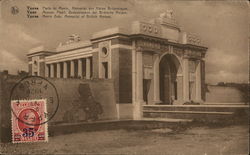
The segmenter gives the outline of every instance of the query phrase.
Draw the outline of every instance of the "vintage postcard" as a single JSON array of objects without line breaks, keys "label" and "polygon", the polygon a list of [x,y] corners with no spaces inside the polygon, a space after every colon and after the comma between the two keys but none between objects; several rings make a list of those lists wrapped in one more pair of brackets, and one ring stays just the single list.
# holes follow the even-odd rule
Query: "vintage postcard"
[{"label": "vintage postcard", "polygon": [[241,155],[249,154],[249,1],[245,0],[233,1],[188,0],[184,1],[164,0],[0,0],[0,154],[92,154],[175,155]]}]

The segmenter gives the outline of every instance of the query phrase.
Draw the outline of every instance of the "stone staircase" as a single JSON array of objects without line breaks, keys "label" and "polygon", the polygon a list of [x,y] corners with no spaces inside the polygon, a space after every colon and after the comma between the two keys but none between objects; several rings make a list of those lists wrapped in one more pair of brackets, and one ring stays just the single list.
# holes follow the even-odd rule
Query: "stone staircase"
[{"label": "stone staircase", "polygon": [[247,105],[245,103],[241,102],[228,103],[224,103],[210,102],[205,102],[204,105]]},{"label": "stone staircase", "polygon": [[169,119],[185,119],[192,120],[197,119],[208,120],[229,119],[239,115],[248,115],[249,107],[249,105],[221,105],[215,104],[217,105],[209,104],[210,105],[205,104],[203,105],[144,105],[143,108],[143,115],[144,119],[164,119],[162,118]]}]

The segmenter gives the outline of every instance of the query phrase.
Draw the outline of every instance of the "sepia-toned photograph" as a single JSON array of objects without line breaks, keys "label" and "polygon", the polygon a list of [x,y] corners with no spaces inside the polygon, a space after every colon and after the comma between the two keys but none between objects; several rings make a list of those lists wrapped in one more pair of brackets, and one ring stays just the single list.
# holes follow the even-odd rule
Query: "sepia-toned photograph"
[{"label": "sepia-toned photograph", "polygon": [[0,154],[32,154],[127,155],[249,155],[249,100],[250,96],[249,79],[249,52],[250,44],[249,1],[245,0],[233,1],[205,0],[57,0],[0,0]]}]

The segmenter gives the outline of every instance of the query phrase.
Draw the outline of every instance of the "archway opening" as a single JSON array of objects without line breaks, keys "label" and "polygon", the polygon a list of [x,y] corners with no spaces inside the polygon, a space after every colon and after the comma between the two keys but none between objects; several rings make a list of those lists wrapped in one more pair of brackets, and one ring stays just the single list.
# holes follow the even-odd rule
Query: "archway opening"
[{"label": "archway opening", "polygon": [[169,54],[165,54],[167,55],[163,56],[160,62],[160,98],[163,104],[173,104],[173,101],[178,99],[177,82],[177,73],[180,66],[180,64],[176,56]]}]

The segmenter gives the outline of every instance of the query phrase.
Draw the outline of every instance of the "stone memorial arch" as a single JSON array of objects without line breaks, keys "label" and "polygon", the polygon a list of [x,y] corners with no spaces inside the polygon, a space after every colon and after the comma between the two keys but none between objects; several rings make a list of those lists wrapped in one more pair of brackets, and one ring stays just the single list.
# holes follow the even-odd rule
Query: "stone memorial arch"
[{"label": "stone memorial arch", "polygon": [[180,99],[182,96],[182,89],[181,91],[182,83],[182,78],[177,78],[182,76],[182,69],[181,64],[178,58],[173,54],[169,54],[167,53],[162,56],[159,64],[159,68],[160,72],[159,71],[160,97],[160,101],[161,99],[162,103],[169,104],[173,104],[173,101],[176,100]]},{"label": "stone memorial arch", "polygon": [[121,28],[119,27],[110,28],[93,34],[90,40],[82,41],[79,36],[75,34],[70,36],[68,41],[59,44],[55,51],[49,51],[41,47],[31,49],[27,56],[29,61],[29,71],[31,75],[45,76],[51,78],[74,78],[91,80],[92,79],[108,79],[113,81],[115,98],[115,102],[118,118],[129,118],[140,119],[142,115],[142,105],[174,105],[192,101],[201,103],[204,101],[205,69],[205,56],[207,49],[201,42],[200,38],[195,34],[189,33],[182,30],[178,25],[172,10],[167,10],[158,17],[149,21],[134,21],[130,27]]}]

